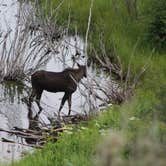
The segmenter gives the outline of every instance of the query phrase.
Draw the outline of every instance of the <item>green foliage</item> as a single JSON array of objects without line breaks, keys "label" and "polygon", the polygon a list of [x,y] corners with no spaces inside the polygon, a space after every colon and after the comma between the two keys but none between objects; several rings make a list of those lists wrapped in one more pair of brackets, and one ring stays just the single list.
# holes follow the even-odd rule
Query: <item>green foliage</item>
[{"label": "green foliage", "polygon": [[[95,0],[92,10],[92,16],[89,35],[89,56],[94,56],[92,49],[93,47],[99,51],[99,56],[101,53],[101,48],[100,41],[102,36],[105,47],[108,52],[108,57],[112,46],[114,46],[118,52],[117,54],[122,57],[127,56],[125,57],[130,57],[130,52],[122,50],[120,46],[128,47],[128,45],[135,44],[142,35],[141,33],[144,29],[142,21],[137,22],[136,20],[131,20],[129,16],[125,5],[123,1],[119,0],[115,1],[111,0],[105,0],[104,2],[100,0]],[[82,0],[70,0],[65,2],[59,10],[59,17],[56,17],[58,24],[63,25],[68,25],[69,13],[70,15],[70,32],[71,34],[75,33],[75,29],[77,29],[79,35],[84,37],[87,29],[88,19],[89,16],[90,0],[80,1]],[[60,2],[59,0],[53,0],[53,8],[56,8]],[[144,1],[140,0],[138,6]],[[48,14],[49,12],[51,10],[48,10]],[[44,1],[43,4],[44,7]]]},{"label": "green foliage", "polygon": [[159,101],[156,105],[156,113],[157,119],[159,119],[164,122],[166,123],[166,85],[162,85],[164,86],[160,86],[159,89],[158,95],[159,99]]},{"label": "green foliage", "polygon": [[162,0],[152,0],[152,6],[150,11],[149,11],[151,19],[150,18],[150,22],[149,29],[148,38],[152,43],[154,48],[161,50],[161,49],[166,50],[166,1]]}]

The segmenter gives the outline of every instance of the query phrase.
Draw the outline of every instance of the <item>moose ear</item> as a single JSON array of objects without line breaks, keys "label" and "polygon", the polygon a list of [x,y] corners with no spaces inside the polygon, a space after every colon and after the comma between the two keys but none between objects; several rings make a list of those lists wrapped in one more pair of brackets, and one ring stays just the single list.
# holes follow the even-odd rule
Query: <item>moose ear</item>
[{"label": "moose ear", "polygon": [[77,61],[77,65],[80,69],[81,66]]}]

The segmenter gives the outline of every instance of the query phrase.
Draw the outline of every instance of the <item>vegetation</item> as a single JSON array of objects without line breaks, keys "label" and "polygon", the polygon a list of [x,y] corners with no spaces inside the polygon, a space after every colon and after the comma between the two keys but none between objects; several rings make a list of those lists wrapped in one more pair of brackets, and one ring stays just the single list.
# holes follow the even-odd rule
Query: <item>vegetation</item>
[{"label": "vegetation", "polygon": [[[99,45],[102,37],[106,50],[107,56],[111,56],[111,50],[115,47],[116,53],[121,59],[123,68],[127,69],[129,62],[131,62],[131,78],[136,73],[146,64],[146,71],[135,90],[133,97],[120,106],[115,105],[108,108],[95,117],[86,124],[81,124],[74,126],[68,126],[72,130],[62,133],[56,143],[48,143],[45,148],[32,154],[27,156],[19,162],[12,164],[19,166],[38,165],[36,166],[57,165],[72,166],[93,165],[106,166],[110,165],[117,166],[122,166],[137,165],[135,166],[157,165],[164,166],[166,160],[164,156],[166,151],[165,147],[166,139],[166,104],[166,69],[165,44],[166,40],[165,36],[166,30],[165,13],[165,1],[159,0],[142,0],[138,1],[130,0],[118,1],[110,0],[95,0],[92,12],[92,21],[90,29],[89,42],[89,55],[93,56],[93,48],[100,52]],[[79,34],[84,36],[86,31],[89,12],[90,0],[71,0],[61,6],[59,13],[58,21],[61,25],[68,21],[69,10],[70,12],[70,30],[72,34],[76,27]],[[55,7],[61,1],[54,0],[52,6]]]},{"label": "vegetation", "polygon": [[149,28],[149,39],[152,43],[154,47],[158,49],[160,51],[162,49],[166,49],[166,18],[166,2],[165,2],[161,0],[159,1],[153,0],[151,10],[151,16]]}]

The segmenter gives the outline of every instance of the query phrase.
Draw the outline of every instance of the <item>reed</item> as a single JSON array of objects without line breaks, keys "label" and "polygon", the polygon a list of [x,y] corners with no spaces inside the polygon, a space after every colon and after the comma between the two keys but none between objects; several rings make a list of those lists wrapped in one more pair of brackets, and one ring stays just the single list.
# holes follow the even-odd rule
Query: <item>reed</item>
[{"label": "reed", "polygon": [[[9,29],[7,32],[2,32],[2,36],[0,42],[0,48],[1,52],[0,61],[0,71],[1,81],[6,80],[14,80],[12,81],[20,80],[18,81],[23,80],[41,67],[46,64],[46,63],[50,57],[49,53],[51,52],[50,49],[50,38],[51,34],[48,23],[49,21],[44,22],[46,23],[40,22],[40,20],[36,18],[36,12],[34,6],[30,3],[20,2],[19,5],[18,13],[16,19],[16,25],[13,29],[10,27],[6,28]],[[55,45],[59,45],[57,43],[51,47],[55,49]],[[57,32],[60,33],[60,30]],[[39,27],[40,24],[40,29]]]}]

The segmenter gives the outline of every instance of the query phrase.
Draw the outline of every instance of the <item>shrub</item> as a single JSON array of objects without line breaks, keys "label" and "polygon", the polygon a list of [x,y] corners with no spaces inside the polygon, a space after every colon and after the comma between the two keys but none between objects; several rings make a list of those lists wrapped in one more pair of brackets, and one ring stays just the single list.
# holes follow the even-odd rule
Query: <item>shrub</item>
[{"label": "shrub", "polygon": [[148,38],[151,42],[154,48],[156,48],[158,50],[162,49],[166,49],[166,1],[160,0],[153,0],[152,5],[150,12],[151,17],[153,17],[149,19],[151,20],[149,26]]}]

